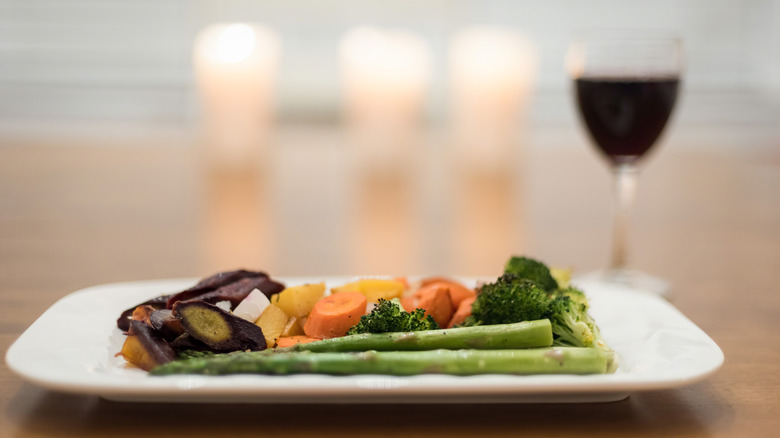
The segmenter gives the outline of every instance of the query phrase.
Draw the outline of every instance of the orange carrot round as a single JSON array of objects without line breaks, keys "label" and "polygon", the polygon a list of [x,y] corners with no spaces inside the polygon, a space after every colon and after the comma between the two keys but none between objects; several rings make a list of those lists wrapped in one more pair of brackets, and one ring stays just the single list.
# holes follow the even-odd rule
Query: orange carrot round
[{"label": "orange carrot round", "polygon": [[413,294],[411,295],[406,295],[401,297],[400,301],[403,309],[408,312],[412,312],[418,307],[419,297]]},{"label": "orange carrot round", "polygon": [[459,282],[443,277],[431,277],[421,280],[422,287],[416,292],[418,293],[422,292],[429,288],[432,288],[444,285],[449,288],[451,301],[452,301],[453,311],[456,311],[462,301],[467,298],[475,297],[476,293],[471,289],[467,288]]},{"label": "orange carrot round", "polygon": [[439,284],[433,287],[429,287],[419,291],[418,295],[419,300],[416,306],[423,309],[442,327],[446,327],[450,320],[453,314],[452,301],[450,297],[450,290],[448,286]]},{"label": "orange carrot round", "polygon": [[323,339],[344,336],[349,329],[359,322],[360,318],[366,311],[367,298],[362,293],[349,291],[329,295],[319,300],[314,306],[304,326],[304,333],[310,337]]},{"label": "orange carrot round", "polygon": [[451,328],[456,325],[461,324],[466,320],[466,318],[472,314],[471,309],[472,309],[472,305],[476,299],[476,296],[464,299],[460,304],[450,320],[446,328]]}]

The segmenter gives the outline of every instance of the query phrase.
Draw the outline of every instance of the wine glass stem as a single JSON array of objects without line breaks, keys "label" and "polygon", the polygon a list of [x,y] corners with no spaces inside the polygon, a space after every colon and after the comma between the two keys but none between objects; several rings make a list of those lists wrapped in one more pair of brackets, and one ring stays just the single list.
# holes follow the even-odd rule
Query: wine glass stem
[{"label": "wine glass stem", "polygon": [[615,205],[614,230],[611,269],[616,271],[623,270],[627,267],[627,245],[630,217],[636,193],[638,176],[638,170],[636,166],[629,164],[621,164],[615,166],[613,170],[614,174]]}]

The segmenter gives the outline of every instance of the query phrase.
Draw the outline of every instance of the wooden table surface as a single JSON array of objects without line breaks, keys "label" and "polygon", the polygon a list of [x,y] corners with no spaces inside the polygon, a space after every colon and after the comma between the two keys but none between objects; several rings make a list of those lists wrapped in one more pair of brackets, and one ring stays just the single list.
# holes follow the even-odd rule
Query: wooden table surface
[{"label": "wooden table surface", "polygon": [[[195,277],[238,266],[265,269],[273,275],[452,273],[468,275],[496,275],[510,252],[526,254],[583,272],[606,264],[610,235],[610,179],[604,165],[573,128],[552,126],[527,132],[504,169],[475,169],[450,156],[446,135],[427,134],[416,137],[397,167],[367,163],[339,130],[331,127],[291,126],[279,130],[258,171],[239,173],[217,172],[205,165],[189,141],[118,141],[113,144],[73,144],[4,138],[0,144],[0,344],[3,354],[22,332],[56,300],[79,288],[108,282],[176,277]],[[52,392],[23,381],[4,364],[0,366],[0,437],[65,436],[259,436],[489,436],[529,434],[551,436],[777,436],[780,426],[780,129],[775,125],[749,126],[679,126],[647,162],[642,176],[631,238],[633,265],[667,279],[673,286],[672,303],[715,339],[726,355],[725,366],[712,378],[683,388],[634,394],[624,401],[603,404],[305,405],[197,405],[117,403],[90,396]]]}]

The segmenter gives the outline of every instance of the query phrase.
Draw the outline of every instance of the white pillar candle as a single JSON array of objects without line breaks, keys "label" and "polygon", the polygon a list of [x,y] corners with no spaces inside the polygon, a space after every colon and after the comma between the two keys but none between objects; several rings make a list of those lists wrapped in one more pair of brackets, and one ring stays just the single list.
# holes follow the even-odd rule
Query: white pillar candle
[{"label": "white pillar candle", "polygon": [[343,93],[346,115],[350,121],[361,123],[372,123],[393,125],[415,123],[420,119],[425,101],[426,93],[431,71],[431,55],[430,48],[422,38],[408,31],[393,29],[384,29],[369,27],[359,27],[349,31],[342,39],[339,52],[343,83]]},{"label": "white pillar candle", "polygon": [[339,50],[342,80],[343,106],[346,125],[355,148],[355,156],[364,171],[371,173],[379,171],[393,172],[402,168],[416,142],[423,114],[431,71],[432,57],[430,48],[423,38],[409,31],[368,27],[359,27],[351,30],[343,37]]},{"label": "white pillar candle", "polygon": [[461,151],[469,156],[468,161],[476,160],[494,164],[505,162],[506,155],[517,130],[523,110],[528,101],[535,77],[537,58],[534,48],[519,32],[509,29],[483,26],[469,28],[458,33],[451,41],[449,49],[450,91],[452,110],[451,118],[457,143],[461,146]]},{"label": "white pillar candle", "polygon": [[252,166],[258,157],[274,115],[274,91],[281,50],[280,39],[274,31],[263,26],[237,23],[212,25],[203,30],[196,39],[193,51],[193,60],[198,91],[200,97],[208,159],[212,165],[234,168]]}]

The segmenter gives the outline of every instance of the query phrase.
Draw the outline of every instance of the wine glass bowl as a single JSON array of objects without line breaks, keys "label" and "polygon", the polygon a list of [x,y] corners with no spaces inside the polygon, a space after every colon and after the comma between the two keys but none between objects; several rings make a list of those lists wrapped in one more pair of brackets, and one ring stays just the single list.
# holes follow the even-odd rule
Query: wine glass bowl
[{"label": "wine glass bowl", "polygon": [[657,77],[639,78],[617,77],[580,77],[575,80],[577,101],[582,119],[587,126],[593,142],[614,166],[633,165],[651,149],[667,123],[676,99],[679,81],[677,77]]},{"label": "wine glass bowl", "polygon": [[573,40],[567,58],[567,68],[573,83],[576,107],[592,143],[608,163],[614,174],[615,188],[615,211],[612,259],[609,268],[585,277],[628,286],[665,295],[669,286],[662,280],[627,267],[627,243],[629,216],[635,196],[640,163],[657,142],[669,119],[677,99],[682,69],[682,44],[678,38],[659,34],[640,34],[633,32],[585,34]]}]

